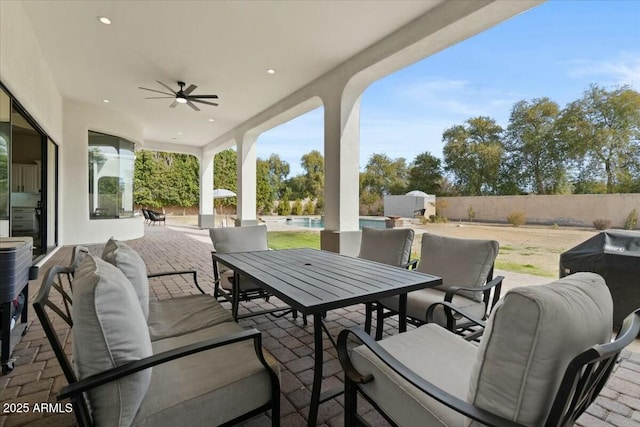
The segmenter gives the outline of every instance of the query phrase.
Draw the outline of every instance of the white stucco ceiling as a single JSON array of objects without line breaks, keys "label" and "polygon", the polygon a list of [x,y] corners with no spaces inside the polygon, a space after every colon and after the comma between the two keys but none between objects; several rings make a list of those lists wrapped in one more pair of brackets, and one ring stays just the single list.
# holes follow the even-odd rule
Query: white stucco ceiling
[{"label": "white stucco ceiling", "polygon": [[[145,140],[199,146],[207,144],[417,18],[434,9],[446,0],[399,1],[369,0],[227,1],[24,1],[23,6],[63,98],[106,106],[130,116],[143,124]],[[219,94],[220,107],[198,104],[202,111],[194,111],[186,105],[169,108],[172,99],[145,100],[153,93],[139,90],[139,86],[163,90],[155,81],[160,80],[177,89],[177,80],[198,86],[194,94]],[[113,24],[106,26],[97,21],[99,16],[108,16]],[[265,71],[269,68],[277,69],[276,74],[270,75]]]}]

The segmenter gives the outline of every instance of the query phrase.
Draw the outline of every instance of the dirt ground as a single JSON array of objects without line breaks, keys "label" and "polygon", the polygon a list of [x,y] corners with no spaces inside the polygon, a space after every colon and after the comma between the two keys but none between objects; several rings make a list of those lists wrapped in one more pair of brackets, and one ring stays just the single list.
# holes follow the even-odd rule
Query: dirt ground
[{"label": "dirt ground", "polygon": [[588,239],[599,232],[593,229],[582,229],[570,227],[532,226],[513,227],[509,225],[493,224],[445,223],[447,224],[431,224],[416,226],[416,232],[425,231],[435,234],[454,237],[477,238],[498,240],[500,249],[497,261],[497,267],[506,270],[511,270],[538,275],[552,277],[558,277],[559,269],[559,258],[561,253]]},{"label": "dirt ground", "polygon": [[[497,224],[462,223],[411,225],[416,231],[413,250],[414,256],[419,256],[421,244],[421,234],[425,232],[454,237],[477,238],[498,240],[500,247],[496,268],[547,277],[558,277],[559,269],[559,258],[561,253],[588,239],[599,232],[591,229],[569,227],[531,226],[514,227],[509,225]],[[167,217],[168,224],[197,226],[197,216],[190,215],[184,216],[176,216],[172,215]],[[307,231],[311,229],[301,229]]]}]

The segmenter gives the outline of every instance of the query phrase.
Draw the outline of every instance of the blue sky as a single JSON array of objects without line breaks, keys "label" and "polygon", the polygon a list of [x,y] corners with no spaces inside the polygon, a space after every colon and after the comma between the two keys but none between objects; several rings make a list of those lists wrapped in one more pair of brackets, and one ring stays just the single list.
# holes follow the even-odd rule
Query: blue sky
[{"label": "blue sky", "polygon": [[[442,134],[445,129],[478,115],[494,117],[501,126],[506,127],[511,108],[518,100],[548,97],[562,106],[581,97],[592,82],[609,88],[627,83],[640,92],[640,0],[593,1],[589,0],[552,0],[476,36],[375,82],[363,94],[361,109],[361,171],[373,153],[385,153],[392,158],[404,157],[409,164],[420,152],[428,151],[435,156],[442,157]],[[301,173],[300,157],[313,149],[323,152],[323,109],[317,109],[262,134],[258,139],[257,156],[264,159],[275,152],[291,165],[291,176]]]}]

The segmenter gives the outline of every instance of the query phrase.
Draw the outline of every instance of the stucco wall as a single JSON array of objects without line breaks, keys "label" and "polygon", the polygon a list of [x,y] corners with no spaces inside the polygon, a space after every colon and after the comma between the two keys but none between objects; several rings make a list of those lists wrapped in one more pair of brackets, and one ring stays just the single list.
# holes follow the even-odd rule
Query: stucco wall
[{"label": "stucco wall", "polygon": [[0,79],[3,83],[56,143],[62,144],[62,98],[44,57],[20,2],[14,1],[0,1]]},{"label": "stucco wall", "polygon": [[127,240],[142,237],[144,233],[143,217],[116,219],[89,220],[88,158],[88,130],[94,131],[121,137],[134,142],[138,148],[143,138],[143,129],[139,123],[110,109],[73,101],[64,101],[64,134],[65,144],[61,153],[60,176],[62,185],[60,187],[62,201],[60,215],[62,226],[61,243],[65,245],[87,243],[105,243],[111,235],[117,239]]},{"label": "stucco wall", "polygon": [[595,219],[607,219],[611,221],[612,227],[623,227],[626,219],[633,208],[640,210],[640,194],[592,194],[590,195],[545,195],[511,196],[459,197],[439,197],[438,201],[445,201],[448,205],[443,214],[450,220],[467,220],[469,207],[473,207],[476,221],[497,222],[506,222],[506,217],[514,212],[523,212],[527,218],[527,223],[534,224],[551,224],[592,227]]}]

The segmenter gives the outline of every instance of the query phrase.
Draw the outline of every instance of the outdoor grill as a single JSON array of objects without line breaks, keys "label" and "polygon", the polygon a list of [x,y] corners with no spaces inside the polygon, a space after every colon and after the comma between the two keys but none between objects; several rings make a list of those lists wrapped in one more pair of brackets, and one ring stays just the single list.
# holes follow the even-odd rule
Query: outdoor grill
[{"label": "outdoor grill", "polygon": [[9,238],[0,238],[0,302],[2,310],[2,317],[0,325],[1,331],[1,351],[0,355],[3,375],[13,369],[13,364],[10,359],[12,349],[15,344],[15,338],[26,331],[27,309],[23,309],[20,315],[21,323],[15,326],[12,334],[11,321],[14,315],[13,310],[13,301],[23,292],[24,300],[28,302],[28,280],[37,278],[37,268],[32,268],[32,254],[33,242],[31,237],[11,237]]},{"label": "outdoor grill", "polygon": [[625,317],[640,306],[640,283],[638,279],[640,272],[640,232],[616,230],[606,230],[563,253],[560,257],[560,278],[576,272],[594,272],[600,274],[605,280],[613,297],[614,309],[613,319],[614,327],[619,328]]}]

